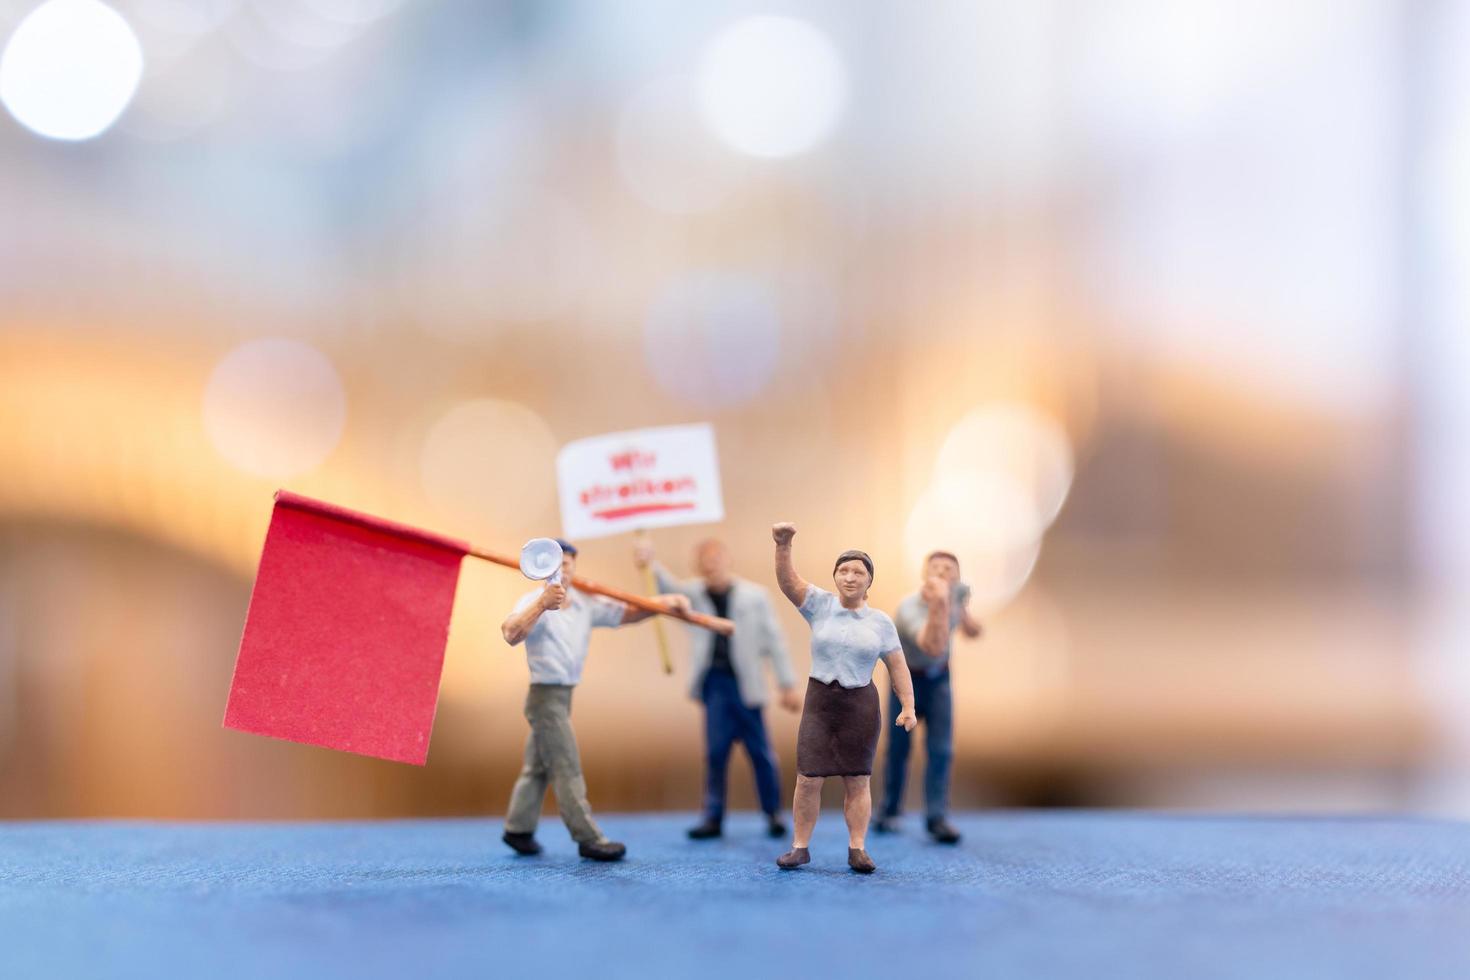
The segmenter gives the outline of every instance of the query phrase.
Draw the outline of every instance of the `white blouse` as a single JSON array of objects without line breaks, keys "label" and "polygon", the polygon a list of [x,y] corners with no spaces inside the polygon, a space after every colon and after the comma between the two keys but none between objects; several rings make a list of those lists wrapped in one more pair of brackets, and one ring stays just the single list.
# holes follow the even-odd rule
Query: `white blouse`
[{"label": "white blouse", "polygon": [[870,684],[878,658],[901,648],[897,630],[887,614],[868,605],[855,611],[843,607],[837,595],[810,584],[799,610],[812,628],[811,661],[811,677],[823,683],[838,682],[843,688],[861,688]]}]

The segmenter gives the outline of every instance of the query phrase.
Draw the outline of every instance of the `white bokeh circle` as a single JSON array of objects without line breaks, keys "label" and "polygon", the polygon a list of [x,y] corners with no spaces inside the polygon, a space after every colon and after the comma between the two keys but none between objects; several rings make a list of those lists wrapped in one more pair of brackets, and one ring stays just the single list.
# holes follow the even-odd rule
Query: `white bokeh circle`
[{"label": "white bokeh circle", "polygon": [[111,127],[131,101],[144,71],[143,52],[137,37],[120,13],[98,0],[48,0],[20,21],[0,56],[0,101],[23,126],[39,135],[59,140],[78,141],[94,138]]},{"label": "white bokeh circle", "polygon": [[320,465],[338,445],[346,419],[346,398],[341,379],[329,359],[317,349],[295,340],[272,338],[249,341],[231,350],[214,368],[204,389],[203,418],[207,436],[219,455],[238,470],[261,478],[284,479],[301,475]]},{"label": "white bokeh circle", "polygon": [[846,73],[839,52],[825,34],[804,21],[785,16],[761,15],[741,19],[722,30],[703,51],[698,70],[697,96],[702,118],[712,133],[731,148],[756,157],[785,158],[811,150],[832,132],[842,113],[846,99]]},{"label": "white bokeh circle", "polygon": [[1074,474],[1074,452],[1064,429],[1055,419],[1024,403],[1004,402],[976,407],[951,427],[939,451],[934,467],[934,480],[939,481],[977,476],[1002,475],[1028,490],[1043,528],[1052,524],[1068,494]]},{"label": "white bokeh circle", "polygon": [[547,422],[531,408],[516,402],[489,398],[469,400],[452,407],[431,426],[419,456],[422,486],[433,507],[460,533],[487,535],[542,517],[556,501],[555,460],[558,444]]},{"label": "white bokeh circle", "polygon": [[916,573],[922,569],[923,558],[935,550],[947,550],[960,558],[962,577],[972,590],[972,610],[979,614],[995,611],[1011,600],[1026,583],[1037,561],[1044,529],[1028,488],[1003,473],[973,474],[934,482],[919,498],[906,521],[904,536],[906,565]]}]

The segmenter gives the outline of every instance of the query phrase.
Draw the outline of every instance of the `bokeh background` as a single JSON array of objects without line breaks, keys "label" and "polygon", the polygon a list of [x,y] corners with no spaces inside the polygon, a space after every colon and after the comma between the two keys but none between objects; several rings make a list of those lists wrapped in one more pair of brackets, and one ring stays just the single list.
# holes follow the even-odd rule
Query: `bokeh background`
[{"label": "bokeh background", "polygon": [[[796,521],[798,567],[818,581],[841,548],[866,547],[879,565],[873,600],[889,611],[918,583],[918,556],[934,545],[958,550],[989,631],[956,651],[957,806],[1063,805],[1470,812],[1470,605],[1470,328],[1470,7],[1447,0],[961,0],[788,3],[555,0],[2,0],[0,113],[0,816],[325,817],[502,813],[522,750],[525,661],[496,631],[525,582],[503,569],[469,563],[461,580],[429,764],[422,770],[224,731],[219,724],[273,491],[283,487],[506,550],[558,528],[552,458],[562,442],[617,429],[708,420],[720,443],[727,521],[655,534],[662,559],[686,572],[696,540],[723,536],[744,575],[771,586],[769,524]],[[601,811],[698,807],[700,711],[684,697],[683,633],[670,626],[680,674],[661,675],[650,625],[597,636],[574,712],[593,804]],[[583,573],[636,590],[629,538],[585,542]],[[796,720],[769,710],[790,787]],[[780,618],[802,672],[808,631],[792,608]],[[736,758],[732,799],[752,805],[749,770]]]}]

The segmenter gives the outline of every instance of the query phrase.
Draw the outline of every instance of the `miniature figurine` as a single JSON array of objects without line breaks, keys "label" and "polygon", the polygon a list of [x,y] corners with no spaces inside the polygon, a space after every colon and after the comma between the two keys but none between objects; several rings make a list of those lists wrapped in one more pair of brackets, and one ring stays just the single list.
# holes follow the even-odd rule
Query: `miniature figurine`
[{"label": "miniature figurine", "polygon": [[[522,770],[516,782],[505,821],[504,842],[521,855],[540,854],[541,847],[534,836],[548,784],[553,789],[563,821],[583,857],[601,861],[619,861],[627,851],[623,844],[606,839],[593,820],[570,716],[572,692],[580,678],[593,628],[622,626],[643,620],[654,614],[601,596],[586,594],[553,578],[521,598],[502,626],[502,635],[511,646],[525,643],[531,681],[525,704],[525,715],[530,725]],[[561,579],[570,584],[574,573],[577,551],[570,543],[557,539],[562,549]],[[687,613],[689,602],[683,595],[657,596],[667,606]]]},{"label": "miniature figurine", "polygon": [[[962,836],[947,820],[950,773],[953,754],[952,699],[949,666],[954,629],[959,628],[969,639],[981,636],[982,628],[966,608],[971,590],[960,581],[960,567],[956,555],[938,550],[926,557],[922,590],[905,598],[897,609],[895,621],[907,665],[912,675],[914,713],[924,721],[926,756],[924,787],[927,830],[936,842],[957,844]],[[903,800],[907,766],[912,739],[908,730],[896,727],[889,730],[884,777],[884,801],[880,818],[873,826],[881,833],[897,832]],[[902,705],[890,697],[888,715],[897,719]]]},{"label": "miniature figurine", "polygon": [[787,522],[773,525],[776,574],[781,591],[800,611],[812,629],[812,663],[798,735],[796,792],[793,805],[794,831],[792,849],[777,860],[778,867],[791,870],[809,862],[809,839],[820,810],[820,793],[825,776],[841,776],[845,792],[844,810],[849,834],[848,866],[860,873],[871,873],[877,868],[865,849],[865,836],[871,813],[870,777],[882,720],[878,693],[872,679],[877,660],[884,661],[894,693],[902,707],[894,723],[909,732],[916,725],[912,686],[896,628],[888,615],[867,605],[866,596],[873,580],[873,560],[864,552],[850,549],[838,556],[833,572],[835,595],[805,581],[795,572],[791,555],[795,526]]},{"label": "miniature figurine", "polygon": [[702,703],[705,710],[706,774],[702,821],[687,832],[695,840],[720,838],[726,802],[728,760],[735,741],[743,743],[752,765],[760,807],[767,818],[767,833],[779,838],[788,832],[780,817],[780,783],[778,762],[769,740],[762,711],[768,696],[763,664],[768,662],[780,687],[780,706],[794,712],[801,710],[791,662],[765,588],[733,575],[730,551],[723,541],[708,539],[696,546],[694,558],[699,577],[678,581],[655,558],[652,545],[646,539],[635,546],[635,564],[641,569],[651,565],[659,591],[686,595],[694,610],[734,620],[737,628],[731,637],[702,629],[693,641],[690,696]]}]

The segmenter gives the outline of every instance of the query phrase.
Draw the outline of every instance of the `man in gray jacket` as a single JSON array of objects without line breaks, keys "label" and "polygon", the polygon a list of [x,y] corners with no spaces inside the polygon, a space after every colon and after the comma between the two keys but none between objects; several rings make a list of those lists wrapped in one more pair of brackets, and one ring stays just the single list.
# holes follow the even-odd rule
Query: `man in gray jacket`
[{"label": "man in gray jacket", "polygon": [[763,665],[768,661],[780,688],[780,704],[789,711],[800,711],[801,703],[790,659],[765,589],[733,575],[730,552],[723,542],[711,539],[699,543],[694,554],[698,578],[677,580],[655,559],[651,544],[645,538],[635,548],[635,563],[641,569],[652,563],[658,592],[687,595],[693,610],[732,619],[737,627],[730,638],[701,630],[693,638],[690,695],[705,706],[706,758],[706,785],[703,820],[687,832],[694,840],[720,837],[725,809],[728,760],[735,740],[742,741],[751,760],[760,805],[767,818],[770,837],[783,837],[787,830],[780,818],[780,784],[778,764],[765,727],[762,709],[768,697]]}]

